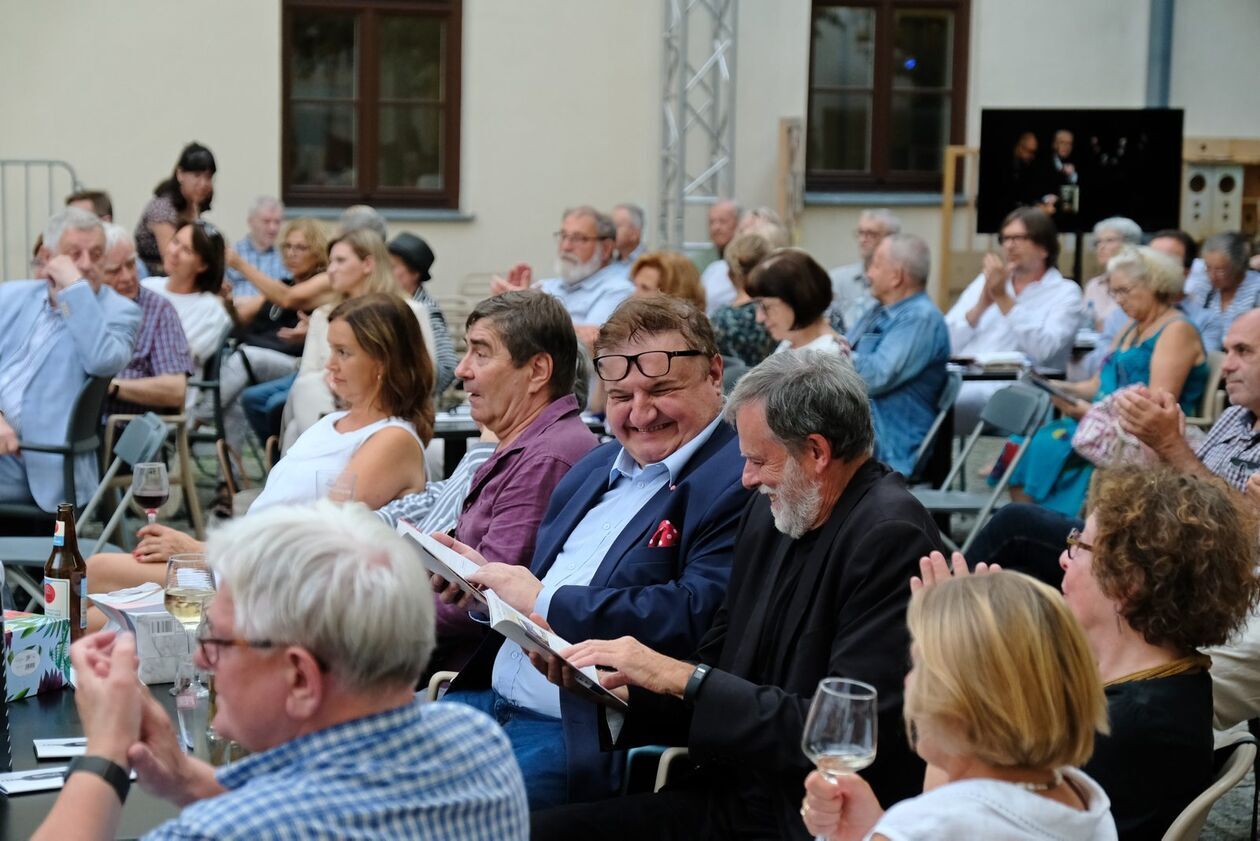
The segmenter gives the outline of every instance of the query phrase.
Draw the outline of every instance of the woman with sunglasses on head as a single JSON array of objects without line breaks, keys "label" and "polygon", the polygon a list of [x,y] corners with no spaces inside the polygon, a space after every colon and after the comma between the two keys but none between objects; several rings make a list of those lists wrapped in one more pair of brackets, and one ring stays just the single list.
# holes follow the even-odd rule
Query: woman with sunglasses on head
[{"label": "woman with sunglasses on head", "polygon": [[141,285],[171,301],[179,316],[195,366],[201,367],[221,347],[232,325],[232,321],[219,294],[223,284],[225,244],[221,233],[209,222],[196,221],[181,226],[168,243],[163,262],[166,275],[145,278]]},{"label": "woman with sunglasses on head", "polygon": [[195,141],[185,146],[171,175],[155,188],[153,197],[146,205],[134,233],[138,257],[144,264],[149,275],[162,275],[168,244],[182,225],[197,219],[210,208],[213,197],[213,181],[217,168],[214,156],[208,148]]}]

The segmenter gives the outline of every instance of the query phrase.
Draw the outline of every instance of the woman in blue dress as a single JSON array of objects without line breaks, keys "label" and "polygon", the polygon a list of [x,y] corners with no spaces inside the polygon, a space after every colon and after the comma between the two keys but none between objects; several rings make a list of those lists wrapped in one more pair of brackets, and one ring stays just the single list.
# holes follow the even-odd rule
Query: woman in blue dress
[{"label": "woman in blue dress", "polygon": [[1061,386],[1079,398],[1072,402],[1055,397],[1054,404],[1064,416],[1039,428],[1011,478],[1012,501],[1033,502],[1071,516],[1080,513],[1094,466],[1072,450],[1071,440],[1079,422],[1092,404],[1127,385],[1142,384],[1169,392],[1190,416],[1202,400],[1208,374],[1207,354],[1198,330],[1177,306],[1184,286],[1184,269],[1171,257],[1146,247],[1126,247],[1107,262],[1110,293],[1131,320],[1118,334],[1100,373],[1086,381]]}]

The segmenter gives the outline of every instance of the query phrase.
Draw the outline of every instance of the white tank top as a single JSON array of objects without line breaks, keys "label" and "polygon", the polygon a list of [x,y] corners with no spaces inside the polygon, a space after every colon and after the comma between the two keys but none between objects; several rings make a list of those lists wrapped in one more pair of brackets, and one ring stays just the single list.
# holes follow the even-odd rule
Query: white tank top
[{"label": "white tank top", "polygon": [[345,469],[356,451],[375,433],[388,427],[397,427],[407,430],[419,444],[419,438],[412,423],[397,417],[386,418],[353,431],[342,433],[335,428],[335,423],[348,414],[343,411],[326,415],[302,434],[269,474],[264,489],[248,510],[250,514],[275,505],[309,504],[319,498],[320,492],[317,488],[317,474],[325,471],[338,475]]}]

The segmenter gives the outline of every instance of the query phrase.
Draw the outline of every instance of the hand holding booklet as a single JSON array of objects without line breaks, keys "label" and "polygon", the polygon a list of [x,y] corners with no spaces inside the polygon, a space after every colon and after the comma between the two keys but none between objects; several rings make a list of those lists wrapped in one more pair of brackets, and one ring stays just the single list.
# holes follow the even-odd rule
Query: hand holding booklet
[{"label": "hand holding booklet", "polygon": [[478,570],[478,564],[416,529],[407,521],[399,521],[396,531],[417,548],[422,562],[429,571],[457,585],[476,600],[488,614],[490,627],[528,652],[534,652],[548,659],[557,657],[570,667],[575,679],[574,691],[588,699],[622,712],[628,709],[626,702],[601,685],[595,666],[578,669],[558,653],[570,647],[571,643],[539,625],[504,601],[491,590],[484,590],[467,580]]}]

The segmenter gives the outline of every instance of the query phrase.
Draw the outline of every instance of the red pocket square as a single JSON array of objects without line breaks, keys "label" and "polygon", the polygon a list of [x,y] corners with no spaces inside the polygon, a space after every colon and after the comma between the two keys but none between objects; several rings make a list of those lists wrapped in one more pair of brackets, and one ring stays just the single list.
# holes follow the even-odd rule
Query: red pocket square
[{"label": "red pocket square", "polygon": [[679,535],[679,531],[668,519],[664,519],[659,524],[651,538],[649,539],[648,546],[652,548],[658,548],[671,547],[676,545]]}]

